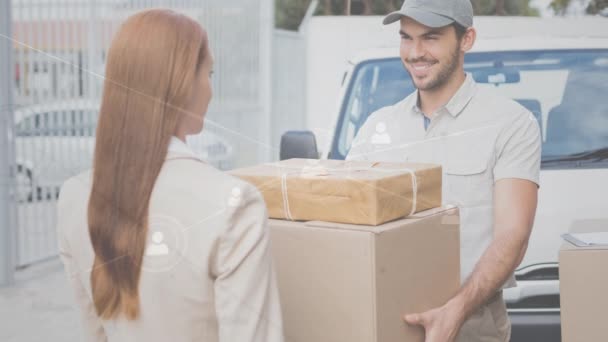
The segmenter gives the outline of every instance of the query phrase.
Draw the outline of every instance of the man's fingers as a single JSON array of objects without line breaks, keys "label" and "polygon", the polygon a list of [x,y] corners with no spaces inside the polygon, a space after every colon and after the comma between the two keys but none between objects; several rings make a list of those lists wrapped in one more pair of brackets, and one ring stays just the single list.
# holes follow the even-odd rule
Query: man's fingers
[{"label": "man's fingers", "polygon": [[418,314],[409,314],[404,316],[404,320],[409,324],[414,325],[424,325],[423,319],[422,315]]}]

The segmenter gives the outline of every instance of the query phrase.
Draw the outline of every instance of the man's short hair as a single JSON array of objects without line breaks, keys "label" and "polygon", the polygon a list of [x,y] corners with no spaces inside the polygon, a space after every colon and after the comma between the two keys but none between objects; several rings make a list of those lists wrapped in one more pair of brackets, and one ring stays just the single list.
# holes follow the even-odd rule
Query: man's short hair
[{"label": "man's short hair", "polygon": [[453,28],[454,27],[458,41],[462,40],[467,31],[467,28],[464,26],[456,22],[452,23]]}]

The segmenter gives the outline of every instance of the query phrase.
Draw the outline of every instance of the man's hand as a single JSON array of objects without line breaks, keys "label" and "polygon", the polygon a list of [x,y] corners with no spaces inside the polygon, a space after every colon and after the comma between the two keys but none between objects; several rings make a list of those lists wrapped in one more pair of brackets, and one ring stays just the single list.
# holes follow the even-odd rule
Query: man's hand
[{"label": "man's hand", "polygon": [[403,319],[408,323],[422,326],[426,332],[425,342],[450,342],[454,341],[466,319],[497,292],[522,259],[525,253],[533,224],[537,201],[537,187],[535,183],[526,180],[516,179],[505,179],[497,182],[495,186],[494,199],[495,214],[494,219],[494,239],[481,258],[470,277],[461,288],[457,295],[441,307],[423,313],[408,315]]},{"label": "man's hand", "polygon": [[464,322],[464,318],[462,311],[452,306],[451,302],[449,302],[445,305],[422,313],[405,315],[404,320],[409,324],[422,326],[425,330],[425,342],[454,342]]}]

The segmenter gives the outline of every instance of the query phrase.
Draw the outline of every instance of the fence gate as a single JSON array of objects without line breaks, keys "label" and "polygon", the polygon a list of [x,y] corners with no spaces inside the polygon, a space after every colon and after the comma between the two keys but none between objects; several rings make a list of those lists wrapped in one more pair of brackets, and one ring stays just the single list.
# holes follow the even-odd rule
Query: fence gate
[{"label": "fence gate", "polygon": [[122,20],[135,12],[152,7],[167,7],[195,18],[207,29],[216,61],[214,80],[214,99],[210,107],[203,134],[188,139],[194,150],[219,168],[226,169],[267,160],[270,155],[277,153],[268,140],[270,120],[270,65],[273,13],[272,0],[12,0],[12,13],[13,53],[15,65],[14,84],[14,122],[13,131],[16,168],[16,183],[14,196],[16,220],[16,264],[20,267],[57,256],[56,227],[56,201],[60,185],[68,178],[91,167],[98,110],[102,89],[106,55],[112,38]]}]

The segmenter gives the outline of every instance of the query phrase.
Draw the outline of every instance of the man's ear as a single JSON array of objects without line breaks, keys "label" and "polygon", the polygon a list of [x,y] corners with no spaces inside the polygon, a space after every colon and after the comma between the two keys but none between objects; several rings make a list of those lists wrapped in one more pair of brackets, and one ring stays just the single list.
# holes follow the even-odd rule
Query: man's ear
[{"label": "man's ear", "polygon": [[472,49],[476,39],[476,30],[472,27],[466,29],[466,31],[461,40],[460,45],[462,52],[467,52]]}]

